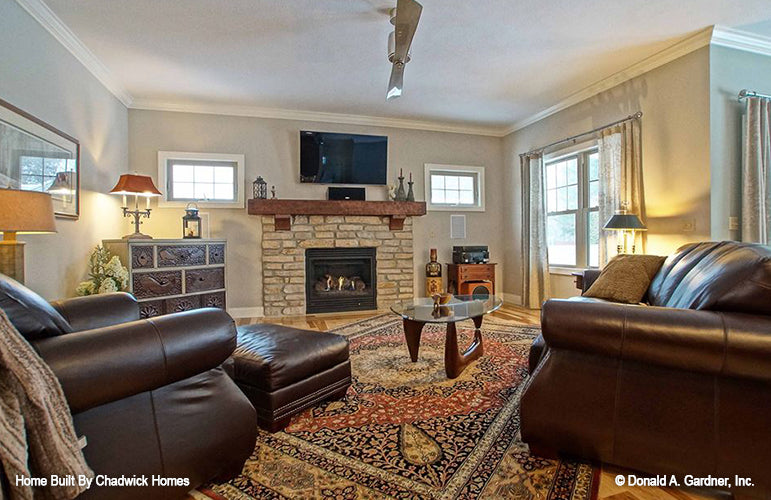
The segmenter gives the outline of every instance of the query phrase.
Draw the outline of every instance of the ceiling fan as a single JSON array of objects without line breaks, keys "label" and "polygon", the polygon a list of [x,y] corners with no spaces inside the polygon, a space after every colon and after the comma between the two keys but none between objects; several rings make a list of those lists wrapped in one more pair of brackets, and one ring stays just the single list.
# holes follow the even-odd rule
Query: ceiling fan
[{"label": "ceiling fan", "polygon": [[402,95],[404,67],[410,59],[410,48],[422,11],[422,5],[414,0],[397,0],[397,7],[391,10],[391,17],[390,21],[394,26],[394,31],[389,34],[388,44],[389,48],[388,60],[392,63],[392,67],[386,99],[389,100]]}]

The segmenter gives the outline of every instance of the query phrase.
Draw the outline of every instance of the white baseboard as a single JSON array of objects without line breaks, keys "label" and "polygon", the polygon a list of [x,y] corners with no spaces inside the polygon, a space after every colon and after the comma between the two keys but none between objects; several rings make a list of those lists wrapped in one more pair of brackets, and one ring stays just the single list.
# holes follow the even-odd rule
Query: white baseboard
[{"label": "white baseboard", "polygon": [[522,296],[504,292],[502,295],[505,302],[508,303],[516,305],[522,305]]},{"label": "white baseboard", "polygon": [[256,307],[248,307],[228,308],[227,311],[233,318],[247,318],[264,317],[264,309],[261,305]]}]

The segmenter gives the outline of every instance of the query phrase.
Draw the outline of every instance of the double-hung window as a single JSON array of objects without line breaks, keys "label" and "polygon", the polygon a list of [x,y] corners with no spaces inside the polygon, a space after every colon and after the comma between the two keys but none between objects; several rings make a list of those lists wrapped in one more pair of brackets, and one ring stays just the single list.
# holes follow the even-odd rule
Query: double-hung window
[{"label": "double-hung window", "polygon": [[159,158],[159,179],[165,196],[160,206],[182,206],[192,201],[207,207],[240,208],[244,206],[244,176],[243,169],[244,155],[169,152],[161,151],[157,154]]},{"label": "double-hung window", "polygon": [[584,151],[547,159],[544,166],[546,203],[547,207],[547,239],[550,267],[597,267],[599,260],[599,237],[598,202],[599,180],[599,155],[595,147]]}]

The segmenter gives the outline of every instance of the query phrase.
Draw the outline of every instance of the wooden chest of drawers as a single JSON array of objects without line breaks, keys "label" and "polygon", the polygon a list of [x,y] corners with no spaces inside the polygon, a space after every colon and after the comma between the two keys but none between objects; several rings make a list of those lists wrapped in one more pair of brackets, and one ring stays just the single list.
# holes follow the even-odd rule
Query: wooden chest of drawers
[{"label": "wooden chest of drawers", "polygon": [[140,314],[144,318],[205,307],[226,308],[226,286],[225,282],[226,248],[226,240],[198,239],[162,240],[148,239],[146,240],[104,240],[103,244],[109,251],[118,256],[130,275],[128,291],[136,297],[140,304]]}]

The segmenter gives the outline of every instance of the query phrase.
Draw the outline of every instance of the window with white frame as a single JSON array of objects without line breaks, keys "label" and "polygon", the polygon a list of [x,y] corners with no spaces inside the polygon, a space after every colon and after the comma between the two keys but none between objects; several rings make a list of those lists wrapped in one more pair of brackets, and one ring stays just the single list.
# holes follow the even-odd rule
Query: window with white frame
[{"label": "window with white frame", "polygon": [[183,206],[192,201],[204,207],[240,208],[244,206],[244,155],[175,152],[159,151],[158,155],[160,183],[164,194],[159,206]]},{"label": "window with white frame", "polygon": [[484,167],[432,164],[425,164],[425,196],[427,203],[427,209],[431,210],[472,211],[485,211],[484,174]]},{"label": "window with white frame", "polygon": [[550,266],[559,267],[597,267],[599,260],[599,221],[598,217],[599,155],[596,148],[586,150],[546,160],[544,169],[547,212],[547,240]]}]

